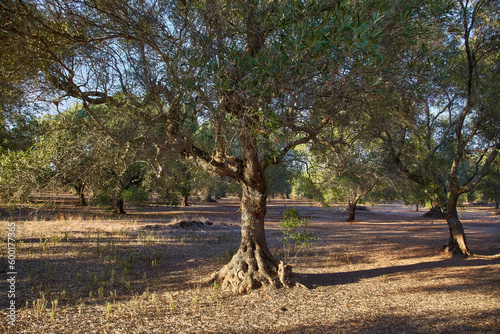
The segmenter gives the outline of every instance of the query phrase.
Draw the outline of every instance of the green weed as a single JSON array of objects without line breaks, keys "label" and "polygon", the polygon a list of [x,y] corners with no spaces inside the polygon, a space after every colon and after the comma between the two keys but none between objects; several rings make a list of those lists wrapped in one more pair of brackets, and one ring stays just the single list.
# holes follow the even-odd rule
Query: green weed
[{"label": "green weed", "polygon": [[308,221],[302,218],[295,208],[287,208],[283,214],[284,218],[280,226],[282,236],[279,240],[282,242],[283,258],[284,263],[287,265],[297,258],[298,254],[305,248],[310,247],[312,241],[319,239],[312,233],[307,231]]}]

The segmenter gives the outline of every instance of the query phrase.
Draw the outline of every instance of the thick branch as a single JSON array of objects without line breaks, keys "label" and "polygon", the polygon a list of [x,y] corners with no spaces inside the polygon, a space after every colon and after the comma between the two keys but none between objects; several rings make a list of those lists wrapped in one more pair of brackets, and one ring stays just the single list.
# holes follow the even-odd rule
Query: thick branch
[{"label": "thick branch", "polygon": [[207,171],[220,176],[228,176],[238,181],[242,180],[242,174],[243,162],[239,159],[235,157],[231,157],[227,156],[222,160],[193,145],[186,142],[184,146],[186,147],[182,152],[185,157],[194,161],[198,165]]}]

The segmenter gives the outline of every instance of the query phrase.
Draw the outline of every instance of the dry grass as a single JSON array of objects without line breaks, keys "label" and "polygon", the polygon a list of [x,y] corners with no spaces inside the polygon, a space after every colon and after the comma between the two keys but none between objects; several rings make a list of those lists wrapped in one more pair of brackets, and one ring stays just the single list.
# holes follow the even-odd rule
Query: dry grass
[{"label": "dry grass", "polygon": [[[500,219],[481,209],[463,210],[462,215],[470,247],[478,254],[468,260],[451,258],[436,251],[447,239],[447,227],[442,220],[425,220],[408,208],[381,205],[359,214],[357,223],[347,223],[345,215],[337,208],[325,210],[305,203],[294,203],[302,216],[309,217],[311,230],[320,238],[297,259],[294,270],[308,289],[302,288],[255,291],[247,295],[235,295],[221,290],[219,286],[201,287],[193,283],[229,261],[239,242],[237,203],[230,199],[218,203],[201,205],[177,210],[157,208],[128,208],[132,214],[125,219],[100,219],[78,213],[51,216],[49,221],[16,221],[18,269],[16,292],[17,317],[15,328],[8,327],[5,314],[1,315],[0,331],[10,333],[328,333],[498,333],[500,329]],[[269,204],[267,230],[270,246],[275,253],[279,253],[279,220],[285,206],[294,202],[274,201]],[[215,226],[185,230],[174,227],[176,222],[190,220],[213,221]],[[6,238],[2,237],[1,254],[6,254]],[[7,221],[0,225],[3,237],[7,230]]]}]

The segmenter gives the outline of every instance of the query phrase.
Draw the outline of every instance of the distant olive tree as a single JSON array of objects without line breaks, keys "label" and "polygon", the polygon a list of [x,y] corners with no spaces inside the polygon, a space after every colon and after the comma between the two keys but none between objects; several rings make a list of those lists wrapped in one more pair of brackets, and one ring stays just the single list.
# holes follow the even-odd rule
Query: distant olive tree
[{"label": "distant olive tree", "polygon": [[453,3],[444,21],[437,21],[427,35],[416,39],[414,45],[409,47],[406,54],[393,57],[395,65],[400,70],[387,76],[388,87],[385,100],[373,104],[371,116],[373,134],[385,141],[385,153],[408,179],[422,186],[442,209],[449,227],[450,237],[444,249],[453,254],[468,256],[472,254],[466,242],[465,232],[457,210],[460,197],[469,192],[490,172],[500,150],[500,128],[492,125],[500,121],[499,94],[499,27],[500,9],[496,3],[491,1],[458,1]]}]

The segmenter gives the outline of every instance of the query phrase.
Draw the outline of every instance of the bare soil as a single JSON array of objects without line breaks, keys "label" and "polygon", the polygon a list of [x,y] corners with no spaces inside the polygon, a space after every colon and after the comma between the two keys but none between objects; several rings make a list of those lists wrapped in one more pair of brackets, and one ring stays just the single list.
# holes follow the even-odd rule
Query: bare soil
[{"label": "bare soil", "polygon": [[[273,200],[268,203],[266,230],[271,250],[278,256],[282,256],[279,224],[286,206],[294,206],[309,222],[309,229],[320,238],[298,255],[292,264],[298,279],[305,287],[274,290],[261,289],[244,295],[236,295],[217,286],[205,287],[197,283],[231,259],[239,244],[239,206],[236,199],[223,199],[213,203],[201,203],[183,208],[170,208],[162,206],[126,207],[127,216],[113,216],[93,207],[77,208],[67,203],[10,210],[2,209],[0,253],[2,257],[0,271],[4,277],[9,270],[7,266],[7,223],[16,222],[16,298],[8,298],[6,280],[1,287],[0,332],[4,333],[466,333],[500,333],[500,219],[490,207],[463,207],[461,213],[469,247],[476,254],[469,259],[453,258],[439,251],[448,240],[448,229],[444,220],[423,218],[423,213],[396,203],[378,204],[356,214],[357,222],[346,222],[347,214],[343,207],[323,208],[305,201]],[[16,300],[15,327],[9,326],[6,307],[9,300]]]}]

